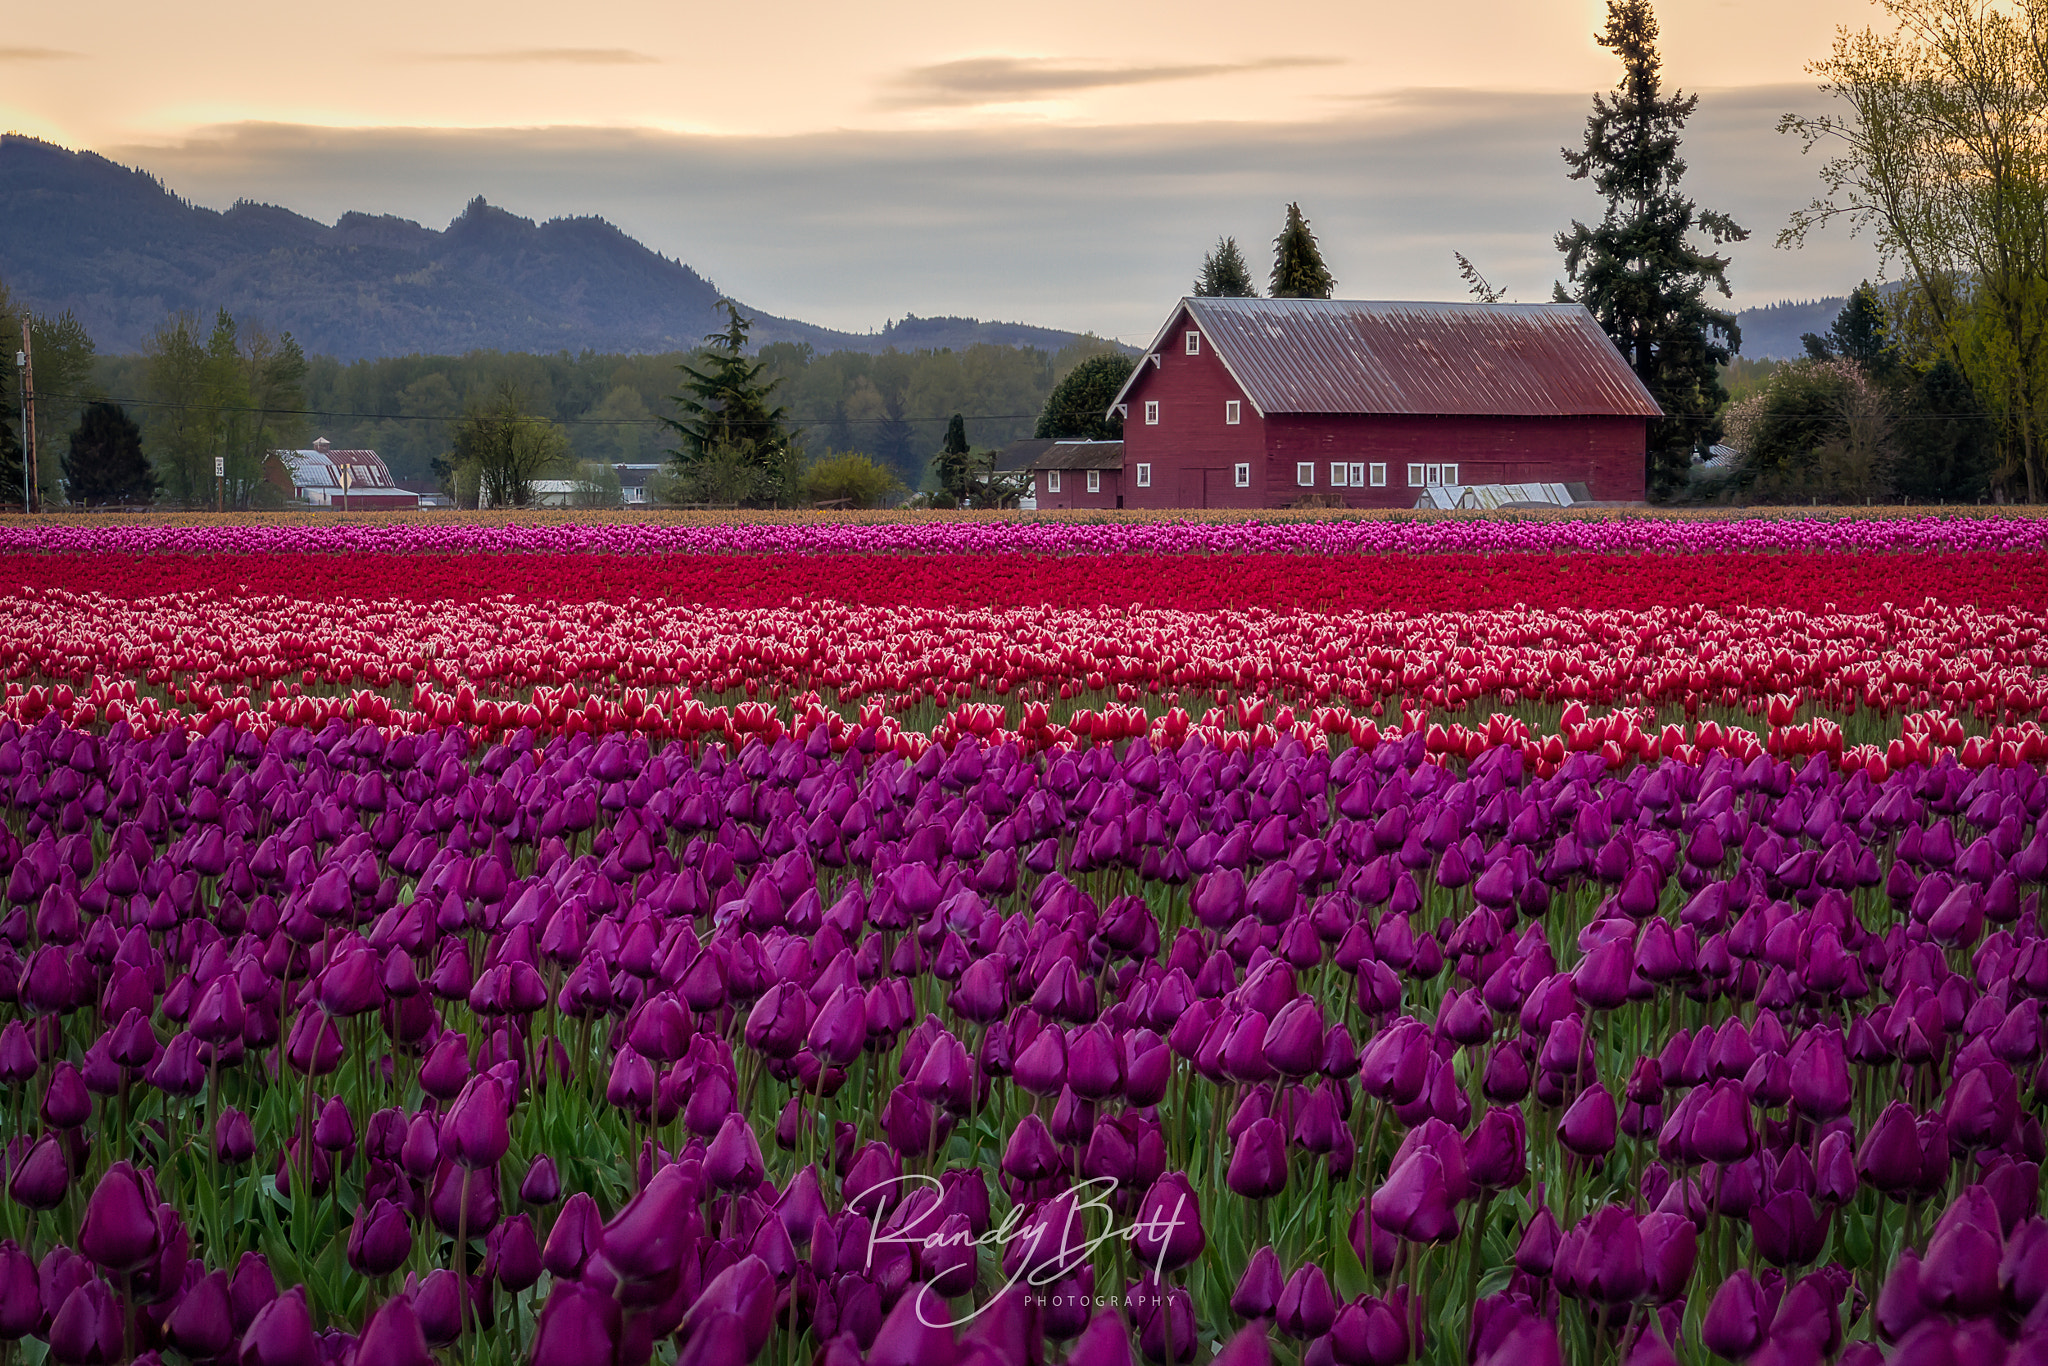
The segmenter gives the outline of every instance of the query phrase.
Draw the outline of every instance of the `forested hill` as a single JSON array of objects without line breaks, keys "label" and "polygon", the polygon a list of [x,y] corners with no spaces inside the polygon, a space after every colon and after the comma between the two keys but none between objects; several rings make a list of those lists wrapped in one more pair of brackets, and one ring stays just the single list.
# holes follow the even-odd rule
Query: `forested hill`
[{"label": "forested hill", "polygon": [[[185,202],[149,173],[31,138],[0,136],[0,274],[18,303],[44,313],[76,312],[103,353],[139,350],[169,313],[183,308],[205,316],[217,308],[296,336],[306,352],[349,359],[484,350],[535,352],[666,352],[691,348],[722,325],[716,286],[689,266],[652,251],[599,217],[561,218],[539,224],[476,199],[443,231],[406,220],[349,213],[330,226],[279,207],[242,202],[222,213]],[[875,334],[846,333],[746,310],[757,319],[753,341],[807,343],[822,351],[939,348],[991,343],[1057,349],[1074,338],[1058,330],[957,318],[907,318]]]},{"label": "forested hill", "polygon": [[1808,333],[1825,335],[1849,300],[1845,295],[1801,301],[1790,300],[1741,310],[1736,315],[1741,331],[1741,356],[1748,359],[1798,359],[1806,354],[1801,338]]}]

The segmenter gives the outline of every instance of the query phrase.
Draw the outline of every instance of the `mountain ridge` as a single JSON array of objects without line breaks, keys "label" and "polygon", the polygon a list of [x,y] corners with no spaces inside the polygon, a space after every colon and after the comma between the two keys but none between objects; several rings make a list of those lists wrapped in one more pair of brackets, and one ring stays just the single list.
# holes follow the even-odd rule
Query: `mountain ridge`
[{"label": "mountain ridge", "polygon": [[[474,351],[668,352],[693,348],[724,325],[717,286],[690,265],[647,247],[600,216],[566,216],[536,222],[476,197],[442,230],[394,216],[349,211],[330,226],[285,207],[245,199],[220,212],[185,200],[149,171],[25,136],[0,134],[0,273],[21,305],[39,312],[75,311],[103,352],[136,352],[171,312],[183,309],[205,316],[219,308],[295,336],[306,351],[346,360]],[[795,341],[822,351],[961,348],[981,342],[1059,349],[1078,334],[1024,324],[907,316],[871,333],[844,332],[742,306],[755,345]]]}]

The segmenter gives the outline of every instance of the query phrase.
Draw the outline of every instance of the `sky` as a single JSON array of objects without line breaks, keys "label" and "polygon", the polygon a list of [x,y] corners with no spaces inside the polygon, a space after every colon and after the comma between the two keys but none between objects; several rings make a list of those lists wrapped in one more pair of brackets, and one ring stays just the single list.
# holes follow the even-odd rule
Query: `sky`
[{"label": "sky", "polygon": [[[1568,180],[1557,149],[1578,140],[1592,92],[1612,86],[1619,64],[1593,41],[1605,0],[1295,0],[1277,11],[1201,0],[1108,4],[1074,0],[1003,6],[899,0],[755,0],[747,5],[605,0],[570,7],[519,0],[355,0],[340,6],[278,6],[271,0],[72,0],[13,12],[0,35],[0,126],[147,168],[188,199],[221,209],[241,198],[281,204],[327,222],[351,208],[443,226],[476,194],[525,217],[599,214],[759,309],[860,332],[907,313],[1008,319],[1146,341],[1219,235],[1234,235],[1262,279],[1287,202],[1302,204],[1345,298],[1460,298],[1452,251],[1462,251],[1514,299],[1546,299],[1560,266],[1552,235],[1601,208],[1591,188]],[[1788,215],[1816,193],[1818,158],[1774,130],[1779,114],[1826,109],[1805,65],[1826,53],[1836,27],[1880,20],[1870,0],[1665,0],[1657,6],[1667,82],[1702,96],[1685,141],[1691,193],[1752,230],[1729,251],[1737,305],[1841,293],[1879,268],[1867,246],[1836,230],[1793,252],[1773,245]]]}]

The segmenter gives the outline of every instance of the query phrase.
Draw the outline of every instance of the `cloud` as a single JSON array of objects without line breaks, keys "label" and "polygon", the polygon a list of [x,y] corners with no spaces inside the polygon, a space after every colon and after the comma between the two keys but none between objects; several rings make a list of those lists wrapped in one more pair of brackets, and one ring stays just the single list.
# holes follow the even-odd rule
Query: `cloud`
[{"label": "cloud", "polygon": [[661,59],[645,53],[623,48],[544,47],[536,48],[433,54],[428,60],[463,63],[502,64],[549,64],[610,66],[658,64]]},{"label": "cloud", "polygon": [[[631,129],[347,129],[247,124],[220,127],[175,144],[97,150],[158,174],[177,193],[221,209],[246,196],[330,220],[351,209],[445,225],[475,193],[522,216],[600,214],[655,249],[687,262],[752,307],[845,330],[864,331],[905,315],[966,314],[1148,340],[1219,235],[1235,235],[1259,278],[1288,201],[1300,201],[1346,298],[1463,299],[1452,252],[1462,251],[1514,300],[1545,301],[1563,263],[1551,239],[1574,219],[1597,220],[1602,204],[1587,183],[1568,181],[1558,148],[1582,141],[1586,96],[1418,89],[1318,122],[832,132],[793,137],[686,135]],[[1877,269],[1868,243],[1830,229],[1796,252],[1772,247],[1777,229],[1818,191],[1817,163],[1773,130],[1778,114],[1822,105],[1809,85],[1708,90],[1684,134],[1687,194],[1752,229],[1750,240],[1726,248],[1737,306],[1844,293]]]},{"label": "cloud", "polygon": [[896,77],[882,103],[895,107],[942,107],[1043,100],[1071,92],[1266,71],[1342,64],[1339,57],[1283,56],[1233,63],[1103,66],[1084,65],[1043,58],[992,56],[961,59],[913,68]]},{"label": "cloud", "polygon": [[65,50],[34,46],[0,46],[0,62],[26,62],[79,59],[83,54]]}]

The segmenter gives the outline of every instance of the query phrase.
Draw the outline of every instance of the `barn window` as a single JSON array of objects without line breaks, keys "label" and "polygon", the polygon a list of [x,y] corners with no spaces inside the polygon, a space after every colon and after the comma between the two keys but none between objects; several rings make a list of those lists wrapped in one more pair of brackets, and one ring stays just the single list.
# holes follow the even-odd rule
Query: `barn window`
[{"label": "barn window", "polygon": [[1354,462],[1349,465],[1349,484],[1353,487],[1365,487],[1365,466],[1361,463]]},{"label": "barn window", "polygon": [[1298,462],[1297,467],[1297,485],[1301,487],[1314,487],[1314,464],[1310,462]]},{"label": "barn window", "polygon": [[1458,471],[1460,467],[1456,464],[1445,464],[1443,468],[1443,482],[1447,485],[1457,485],[1459,481]]},{"label": "barn window", "polygon": [[1151,484],[1151,468],[1149,463],[1138,463],[1135,467],[1135,486],[1139,488],[1149,488]]},{"label": "barn window", "polygon": [[1407,469],[1407,483],[1410,488],[1419,488],[1424,486],[1424,466],[1420,464],[1408,464]]},{"label": "barn window", "polygon": [[1332,487],[1345,487],[1348,483],[1348,464],[1341,462],[1333,462],[1330,467],[1330,483]]},{"label": "barn window", "polygon": [[1427,487],[1441,487],[1443,484],[1442,465],[1432,464],[1426,467],[1425,482]]},{"label": "barn window", "polygon": [[1185,333],[1185,354],[1190,355],[1196,355],[1200,353],[1201,334],[1195,330],[1190,330]]},{"label": "barn window", "polygon": [[1234,466],[1234,485],[1239,488],[1250,488],[1250,463],[1239,463]]},{"label": "barn window", "polygon": [[1160,402],[1155,400],[1145,402],[1145,421],[1147,425],[1158,425],[1160,418]]},{"label": "barn window", "polygon": [[1056,470],[1047,471],[1047,489],[1048,493],[1056,494],[1061,492],[1061,483],[1060,472]]},{"label": "barn window", "polygon": [[1374,463],[1369,466],[1371,487],[1385,487],[1387,483],[1387,466],[1383,463]]},{"label": "barn window", "polygon": [[1225,406],[1226,410],[1225,417],[1226,425],[1238,425],[1241,421],[1241,400],[1227,400]]},{"label": "barn window", "polygon": [[1089,493],[1099,493],[1101,489],[1101,471],[1096,469],[1087,470],[1086,486]]}]

